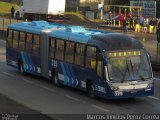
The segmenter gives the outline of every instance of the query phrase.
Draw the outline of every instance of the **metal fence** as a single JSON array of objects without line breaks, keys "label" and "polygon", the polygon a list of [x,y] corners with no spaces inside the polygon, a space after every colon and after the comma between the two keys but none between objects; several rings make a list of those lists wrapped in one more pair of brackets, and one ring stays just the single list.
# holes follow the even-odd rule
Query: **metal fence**
[{"label": "metal fence", "polygon": [[10,18],[10,16],[8,16],[2,15],[4,16],[0,16],[0,39],[6,39],[7,27],[9,24],[16,23],[24,21],[25,20],[19,20]]}]

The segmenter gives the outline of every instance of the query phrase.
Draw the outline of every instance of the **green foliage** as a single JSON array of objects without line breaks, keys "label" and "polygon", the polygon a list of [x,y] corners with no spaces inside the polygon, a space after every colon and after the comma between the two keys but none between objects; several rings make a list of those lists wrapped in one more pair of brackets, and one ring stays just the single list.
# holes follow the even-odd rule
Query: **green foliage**
[{"label": "green foliage", "polygon": [[12,2],[10,3],[18,4],[19,5],[21,1],[22,0],[9,0]]},{"label": "green foliage", "polygon": [[0,2],[0,14],[3,15],[1,14],[6,14],[10,13],[11,7],[14,6],[15,10],[18,6],[15,4],[14,4],[6,2]]},{"label": "green foliage", "polygon": [[68,21],[65,21],[65,24],[69,24],[72,25],[70,24],[77,25],[81,25],[82,27],[82,25],[86,27],[87,26],[92,27],[96,27],[100,24],[104,22],[103,21],[99,19],[93,20],[91,20],[85,17],[82,13],[78,12],[66,12],[65,15],[65,17],[69,19]]},{"label": "green foliage", "polygon": [[83,21],[85,18],[85,16],[77,12],[66,12],[65,15],[67,15],[71,17],[77,17],[77,19],[80,19],[78,20]]},{"label": "green foliage", "polygon": [[91,20],[87,18],[82,14],[79,12],[67,12],[64,14],[73,19],[76,19],[78,21],[82,21],[82,22],[86,21],[91,22],[100,22],[100,23],[105,21],[99,19],[93,20]]}]

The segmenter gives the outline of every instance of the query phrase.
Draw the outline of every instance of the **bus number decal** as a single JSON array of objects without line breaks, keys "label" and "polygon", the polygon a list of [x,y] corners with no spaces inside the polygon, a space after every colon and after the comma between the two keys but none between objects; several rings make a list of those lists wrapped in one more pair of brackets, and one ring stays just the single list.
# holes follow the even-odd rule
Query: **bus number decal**
[{"label": "bus number decal", "polygon": [[37,73],[41,73],[41,68],[39,67],[37,67]]},{"label": "bus number decal", "polygon": [[81,87],[86,88],[86,82],[85,81],[81,81]]},{"label": "bus number decal", "polygon": [[31,72],[32,70],[32,65],[29,66],[30,70]]},{"label": "bus number decal", "polygon": [[123,96],[123,92],[121,91],[115,91],[115,96]]},{"label": "bus number decal", "polygon": [[41,73],[41,68],[39,67],[34,66],[26,64],[24,64],[24,66],[25,70],[29,71],[38,72],[36,73]]}]

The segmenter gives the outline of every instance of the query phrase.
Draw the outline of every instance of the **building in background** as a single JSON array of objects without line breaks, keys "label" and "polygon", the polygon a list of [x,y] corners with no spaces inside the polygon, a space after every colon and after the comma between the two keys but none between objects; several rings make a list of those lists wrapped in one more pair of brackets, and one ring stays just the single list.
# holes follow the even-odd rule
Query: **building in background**
[{"label": "building in background", "polygon": [[[156,7],[156,1],[154,0],[130,0],[130,6],[141,6],[142,8],[140,12],[140,15],[144,16],[142,17],[156,18],[156,9],[157,5]],[[135,13],[134,13],[135,15],[137,14]]]},{"label": "building in background", "polygon": [[66,0],[66,11],[74,11],[74,12],[78,10],[76,9],[79,9],[80,4],[80,0]]},{"label": "building in background", "polygon": [[[160,18],[160,11],[157,9],[160,8],[160,0],[109,0],[104,0],[104,19],[107,19],[108,16],[107,15],[109,11],[113,11],[113,7],[105,7],[108,5],[117,5],[138,6],[142,6],[142,11],[141,11],[143,16],[156,17]],[[100,10],[98,10],[98,4],[100,4],[102,0],[66,0],[66,11],[79,11],[90,18],[95,19],[99,18],[100,15],[99,14]],[[116,9],[116,13],[118,14],[118,9]],[[156,1],[156,7],[155,5],[155,1]]]}]

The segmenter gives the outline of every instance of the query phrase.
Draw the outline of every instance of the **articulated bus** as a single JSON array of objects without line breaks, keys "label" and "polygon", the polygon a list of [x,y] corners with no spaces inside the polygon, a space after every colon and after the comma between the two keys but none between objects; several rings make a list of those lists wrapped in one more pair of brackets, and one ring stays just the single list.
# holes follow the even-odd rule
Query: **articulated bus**
[{"label": "articulated bus", "polygon": [[6,59],[8,65],[18,68],[19,72],[23,74],[27,73],[36,75],[41,76],[53,81],[56,86],[64,85],[78,89],[84,91],[91,97],[99,96],[106,99],[129,98],[147,96],[153,95],[154,91],[153,75],[151,67],[150,59],[148,54],[140,42],[131,37],[121,33],[117,33],[107,32],[99,30],[85,29],[84,27],[78,26],[63,25],[55,23],[51,23],[44,21],[34,21],[30,22],[24,22],[13,24],[8,25],[7,36]]}]

